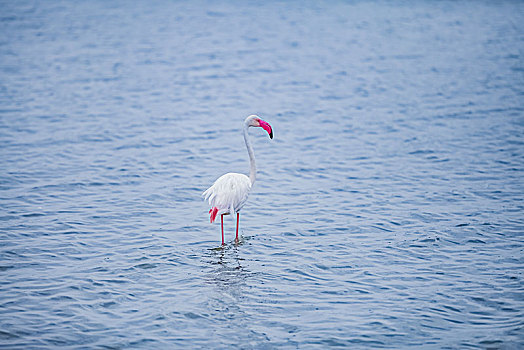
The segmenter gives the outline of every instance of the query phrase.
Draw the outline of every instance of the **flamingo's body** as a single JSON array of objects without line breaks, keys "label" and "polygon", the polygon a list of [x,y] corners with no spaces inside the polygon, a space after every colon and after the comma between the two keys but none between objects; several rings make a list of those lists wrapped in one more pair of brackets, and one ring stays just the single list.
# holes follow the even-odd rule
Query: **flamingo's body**
[{"label": "flamingo's body", "polygon": [[268,132],[270,138],[273,138],[272,128],[269,124],[255,115],[248,116],[244,123],[244,138],[249,155],[251,168],[249,177],[243,174],[235,173],[227,173],[218,178],[212,186],[202,193],[211,206],[209,211],[211,223],[215,221],[217,215],[221,215],[222,239],[224,245],[223,216],[229,214],[233,215],[237,213],[236,240],[238,240],[239,212],[246,202],[256,177],[256,168],[253,149],[249,140],[248,131],[248,127],[261,127]]},{"label": "flamingo's body", "polygon": [[208,201],[212,208],[217,208],[216,214],[210,218],[212,223],[215,219],[214,216],[224,214],[233,214],[239,212],[247,200],[251,187],[251,181],[247,175],[236,173],[227,173],[218,178],[212,186],[203,193],[203,194]]}]

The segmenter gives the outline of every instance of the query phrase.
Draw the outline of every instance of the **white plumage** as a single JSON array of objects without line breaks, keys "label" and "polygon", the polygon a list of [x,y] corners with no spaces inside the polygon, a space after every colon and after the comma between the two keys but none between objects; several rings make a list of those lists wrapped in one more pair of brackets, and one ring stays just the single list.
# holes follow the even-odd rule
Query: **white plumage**
[{"label": "white plumage", "polygon": [[206,190],[203,194],[204,198],[208,201],[210,206],[218,208],[217,215],[228,214],[234,215],[243,207],[249,195],[251,188],[251,181],[247,175],[236,173],[227,173],[218,178],[211,187]]}]

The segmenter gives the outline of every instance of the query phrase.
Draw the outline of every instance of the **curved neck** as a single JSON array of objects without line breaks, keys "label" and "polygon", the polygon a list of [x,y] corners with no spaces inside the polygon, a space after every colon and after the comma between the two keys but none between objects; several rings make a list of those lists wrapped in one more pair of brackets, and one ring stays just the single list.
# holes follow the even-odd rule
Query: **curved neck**
[{"label": "curved neck", "polygon": [[244,131],[243,129],[245,143],[246,145],[250,161],[250,173],[249,177],[252,185],[254,184],[256,177],[256,167],[254,153],[253,148],[249,139],[248,132],[248,128],[249,128],[248,124],[244,124]]}]

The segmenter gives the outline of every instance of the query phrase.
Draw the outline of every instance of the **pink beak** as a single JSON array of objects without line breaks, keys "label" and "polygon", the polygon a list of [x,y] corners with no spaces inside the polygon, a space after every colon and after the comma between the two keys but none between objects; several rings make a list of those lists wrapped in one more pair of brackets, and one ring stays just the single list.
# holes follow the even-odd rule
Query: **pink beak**
[{"label": "pink beak", "polygon": [[261,127],[268,133],[270,138],[272,139],[273,137],[272,126],[271,128],[270,124],[265,121],[260,119],[259,121],[260,127]]}]

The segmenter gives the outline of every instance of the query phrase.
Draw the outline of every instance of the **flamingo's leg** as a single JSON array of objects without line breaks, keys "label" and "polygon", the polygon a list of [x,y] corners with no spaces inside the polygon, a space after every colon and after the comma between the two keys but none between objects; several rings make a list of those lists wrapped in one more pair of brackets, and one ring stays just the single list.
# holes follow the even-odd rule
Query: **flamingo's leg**
[{"label": "flamingo's leg", "polygon": [[236,240],[238,243],[238,239],[239,223],[239,213],[237,213],[237,218],[236,233]]},{"label": "flamingo's leg", "polygon": [[221,214],[221,224],[222,240],[222,245],[225,245],[224,240],[224,233],[223,222],[223,218],[224,214]]}]

